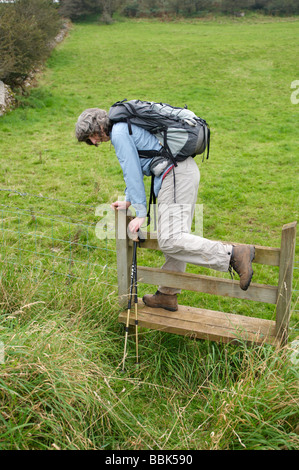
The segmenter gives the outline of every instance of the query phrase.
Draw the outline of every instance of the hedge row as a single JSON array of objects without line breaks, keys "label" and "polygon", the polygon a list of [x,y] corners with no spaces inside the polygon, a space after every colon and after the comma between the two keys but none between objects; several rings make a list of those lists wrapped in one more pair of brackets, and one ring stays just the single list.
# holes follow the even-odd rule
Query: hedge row
[{"label": "hedge row", "polygon": [[0,80],[13,87],[21,85],[33,70],[46,60],[52,48],[54,38],[58,33],[62,26],[62,19],[57,9],[51,0],[17,0],[13,3],[0,4]]}]

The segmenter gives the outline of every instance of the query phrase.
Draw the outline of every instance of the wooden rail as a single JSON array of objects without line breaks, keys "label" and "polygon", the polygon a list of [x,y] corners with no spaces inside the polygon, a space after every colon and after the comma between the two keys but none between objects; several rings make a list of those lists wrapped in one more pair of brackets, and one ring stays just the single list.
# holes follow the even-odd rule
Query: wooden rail
[{"label": "wooden rail", "polygon": [[[140,326],[200,338],[226,342],[241,339],[252,342],[286,345],[288,338],[293,271],[297,221],[283,226],[280,248],[267,247],[256,245],[254,263],[279,267],[279,280],[276,286],[252,283],[247,291],[240,290],[239,281],[189,273],[179,273],[157,268],[138,266],[137,274],[139,283],[155,285],[166,285],[170,287],[206,293],[219,296],[231,297],[272,304],[276,305],[276,321],[267,320],[179,305],[178,312],[168,312],[163,309],[155,309],[147,307],[140,300],[138,309]],[[122,306],[127,305],[132,257],[132,242],[127,235],[127,218],[125,212],[117,211],[116,216],[116,233],[119,301]],[[143,249],[160,250],[156,236],[152,234],[147,234],[147,239],[139,245]],[[125,311],[119,315],[119,322],[125,322]]]},{"label": "wooden rail", "polygon": [[[255,256],[254,263],[262,264],[266,265],[275,266],[280,266],[280,248],[265,247],[263,246],[255,245]],[[142,243],[142,248],[152,249],[161,251],[160,250],[155,232],[147,235],[147,239]],[[129,239],[129,246],[132,246],[132,240]],[[232,242],[226,242],[226,241],[222,243],[228,244],[232,244]],[[239,243],[233,243],[236,245],[242,245]]]}]

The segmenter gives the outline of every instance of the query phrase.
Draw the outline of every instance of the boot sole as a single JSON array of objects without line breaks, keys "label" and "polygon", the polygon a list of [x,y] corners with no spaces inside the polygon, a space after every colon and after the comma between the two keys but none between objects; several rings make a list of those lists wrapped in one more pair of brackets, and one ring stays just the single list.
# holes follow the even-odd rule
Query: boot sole
[{"label": "boot sole", "polygon": [[172,311],[173,312],[178,310],[178,308],[174,308],[166,307],[162,305],[159,305],[158,308],[162,308],[168,311]]},{"label": "boot sole", "polygon": [[149,307],[152,308],[162,308],[168,311],[172,311],[173,312],[178,310],[177,306],[176,308],[167,307],[161,304],[159,304],[154,306],[147,304],[143,299],[144,304]]},{"label": "boot sole", "polygon": [[[252,246],[250,248],[250,263],[251,261],[251,264],[255,257],[255,248],[256,247]],[[251,282],[253,275],[253,270],[251,270],[251,274],[249,279],[247,283],[244,287],[241,287],[242,290],[246,291],[248,288]]]},{"label": "boot sole", "polygon": [[151,308],[162,308],[168,311],[172,311],[173,312],[178,310],[178,308],[174,308],[166,307],[160,304],[155,306],[151,306],[145,303],[145,305]]}]

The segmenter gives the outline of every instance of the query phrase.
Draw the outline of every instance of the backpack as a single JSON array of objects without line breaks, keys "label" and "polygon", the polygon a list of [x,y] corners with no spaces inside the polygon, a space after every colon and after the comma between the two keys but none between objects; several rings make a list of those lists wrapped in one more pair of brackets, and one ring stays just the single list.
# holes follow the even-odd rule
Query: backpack
[{"label": "backpack", "polygon": [[[150,211],[152,202],[156,204],[156,198],[154,192],[154,176],[159,176],[169,164],[170,160],[176,168],[178,162],[184,160],[190,156],[194,157],[199,154],[203,154],[207,149],[207,160],[209,156],[210,140],[210,129],[205,120],[197,116],[185,106],[184,108],[174,107],[168,104],[136,100],[129,101],[125,100],[117,102],[111,106],[108,115],[112,124],[119,122],[127,122],[130,136],[132,132],[131,124],[137,125],[155,135],[161,144],[161,150],[138,150],[140,158],[152,158],[150,169],[152,174],[149,206],[147,216],[149,225],[150,221]],[[175,173],[173,169],[174,189],[174,202],[176,202],[175,181]],[[156,214],[155,216],[155,229],[156,227]]]},{"label": "backpack", "polygon": [[[147,130],[156,136],[162,146],[161,154],[165,157],[171,160],[176,167],[178,162],[190,156],[194,157],[203,153],[207,148],[207,160],[209,156],[210,138],[210,130],[208,125],[205,120],[197,116],[185,106],[185,108],[175,107],[167,104],[136,100],[124,100],[115,103],[109,110],[109,118],[112,123],[121,122],[127,122],[129,127],[129,133],[132,134],[131,124],[134,124]],[[141,151],[139,153],[140,157],[149,157],[155,155],[150,151]]]}]

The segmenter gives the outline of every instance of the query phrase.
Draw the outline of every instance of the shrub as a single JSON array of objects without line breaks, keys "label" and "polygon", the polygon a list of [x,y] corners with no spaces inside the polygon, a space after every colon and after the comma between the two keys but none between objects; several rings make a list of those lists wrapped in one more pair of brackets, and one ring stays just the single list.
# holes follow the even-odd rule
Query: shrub
[{"label": "shrub", "polygon": [[123,10],[124,15],[130,17],[136,17],[139,12],[140,6],[137,1],[134,1],[134,2],[126,4],[126,5]]},{"label": "shrub", "polygon": [[56,9],[50,0],[16,0],[15,3],[2,5],[0,12],[0,79],[9,85],[13,86],[20,85],[27,78],[31,71],[43,62],[47,57],[51,49],[51,42],[57,34],[61,26],[61,19]]},{"label": "shrub", "polygon": [[102,8],[100,0],[60,0],[60,13],[64,16],[69,18],[74,21],[86,16],[102,12]]}]

